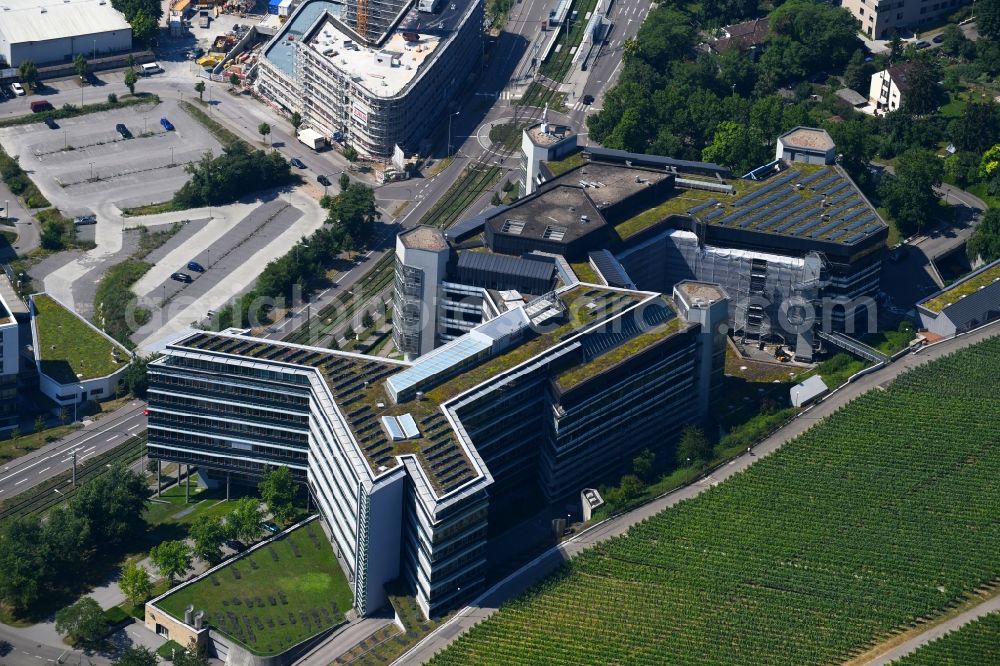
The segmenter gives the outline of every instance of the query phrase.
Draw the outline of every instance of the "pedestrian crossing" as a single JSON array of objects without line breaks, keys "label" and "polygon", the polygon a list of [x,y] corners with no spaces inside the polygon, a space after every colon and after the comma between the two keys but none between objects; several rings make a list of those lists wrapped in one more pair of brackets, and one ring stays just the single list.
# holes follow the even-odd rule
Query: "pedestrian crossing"
[{"label": "pedestrian crossing", "polygon": [[582,101],[578,101],[572,108],[573,111],[584,111],[597,112],[601,110],[600,108],[593,105],[585,105]]}]

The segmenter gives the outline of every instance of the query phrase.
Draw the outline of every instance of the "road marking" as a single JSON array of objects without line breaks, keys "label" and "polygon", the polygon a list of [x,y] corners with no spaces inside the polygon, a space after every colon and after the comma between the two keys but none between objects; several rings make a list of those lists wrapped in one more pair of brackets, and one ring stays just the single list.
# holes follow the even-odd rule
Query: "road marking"
[{"label": "road marking", "polygon": [[27,479],[25,478],[20,481],[16,482],[15,482],[14,486],[19,485],[27,481]]},{"label": "road marking", "polygon": [[127,431],[131,432],[131,431],[141,427],[141,424],[137,424],[127,429]]},{"label": "road marking", "polygon": [[80,458],[81,461],[93,455],[97,452],[92,452],[85,455]]},{"label": "road marking", "polygon": [[51,469],[51,467],[48,467],[44,469],[39,471],[38,473],[39,475],[42,474]]},{"label": "road marking", "polygon": [[94,445],[83,451],[85,453],[89,452],[96,448],[96,445]]},{"label": "road marking", "polygon": [[114,440],[118,435],[113,435],[113,436],[107,439],[106,442],[110,442]]}]

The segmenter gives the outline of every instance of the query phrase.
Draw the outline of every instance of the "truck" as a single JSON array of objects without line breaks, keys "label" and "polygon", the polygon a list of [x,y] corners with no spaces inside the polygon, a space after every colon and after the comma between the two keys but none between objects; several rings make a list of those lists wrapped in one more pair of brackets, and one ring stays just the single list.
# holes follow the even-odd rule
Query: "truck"
[{"label": "truck", "polygon": [[300,130],[297,136],[298,140],[315,151],[319,151],[326,146],[326,138],[319,132],[309,128]]},{"label": "truck", "polygon": [[210,13],[208,9],[203,9],[199,11],[199,27],[204,28],[209,28],[211,19]]}]

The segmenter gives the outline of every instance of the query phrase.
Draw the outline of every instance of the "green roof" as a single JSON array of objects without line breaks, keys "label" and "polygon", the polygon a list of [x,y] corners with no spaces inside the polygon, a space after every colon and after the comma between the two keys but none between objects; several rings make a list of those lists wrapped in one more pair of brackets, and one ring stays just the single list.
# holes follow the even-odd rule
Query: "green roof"
[{"label": "green roof", "polygon": [[32,296],[35,313],[33,321],[38,338],[37,343],[42,372],[59,383],[64,384],[107,376],[127,365],[130,360],[130,353],[125,348],[104,335],[78,315],[47,295],[39,294]]},{"label": "green roof", "polygon": [[973,293],[982,287],[992,283],[1000,278],[1000,262],[996,262],[980,273],[960,282],[920,304],[923,307],[934,312],[940,313],[942,309],[956,302],[962,297]]}]

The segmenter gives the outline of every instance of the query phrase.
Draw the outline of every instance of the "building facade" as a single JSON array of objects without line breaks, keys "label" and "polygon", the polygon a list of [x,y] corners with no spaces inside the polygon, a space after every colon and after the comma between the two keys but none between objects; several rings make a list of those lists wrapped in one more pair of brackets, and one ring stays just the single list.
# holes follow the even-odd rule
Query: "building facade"
[{"label": "building facade", "polygon": [[8,0],[3,7],[0,23],[0,57],[11,67],[16,67],[27,59],[39,65],[70,61],[78,54],[88,58],[132,50],[132,31],[123,14],[112,7],[111,3],[103,0]]},{"label": "building facade", "polygon": [[845,0],[842,4],[860,23],[860,29],[869,39],[891,39],[894,34],[904,28],[912,28],[938,21],[952,13],[960,6],[968,3],[964,0]]},{"label": "building facade", "polygon": [[902,63],[872,74],[869,96],[870,103],[874,106],[876,114],[880,115],[896,111],[903,106],[905,96],[909,93],[908,77],[911,66],[909,63]]},{"label": "building facade", "polygon": [[482,55],[483,0],[463,0],[438,7],[435,13],[428,13],[406,2],[369,0],[367,29],[359,29],[358,9],[362,3],[335,4],[326,0],[308,0],[300,5],[263,51],[256,86],[259,93],[285,109],[302,113],[306,127],[319,132],[330,140],[354,147],[363,156],[387,161],[397,146],[408,152],[416,152],[437,129],[452,100]]},{"label": "building facade", "polygon": [[483,590],[486,579],[487,531],[490,519],[533,493],[550,500],[571,496],[624,469],[638,450],[666,446],[685,424],[699,422],[721,372],[718,331],[724,331],[727,308],[723,291],[707,301],[686,300],[683,312],[674,301],[659,294],[576,284],[521,303],[410,363],[261,340],[240,331],[187,334],[166,347],[166,354],[149,365],[149,457],[197,466],[206,476],[256,481],[272,466],[288,466],[314,497],[341,563],[354,589],[356,610],[368,614],[386,603],[385,584],[401,576],[414,588],[418,604],[427,616],[437,616]]}]

